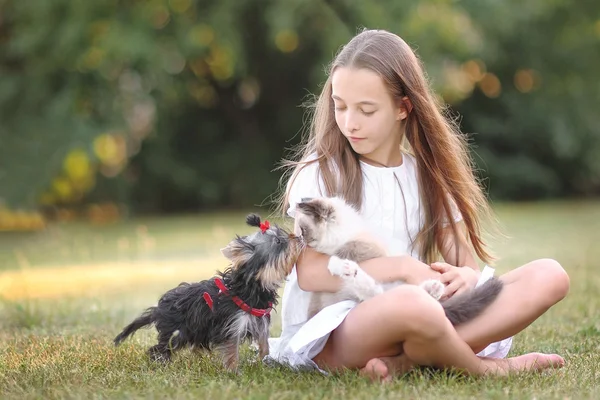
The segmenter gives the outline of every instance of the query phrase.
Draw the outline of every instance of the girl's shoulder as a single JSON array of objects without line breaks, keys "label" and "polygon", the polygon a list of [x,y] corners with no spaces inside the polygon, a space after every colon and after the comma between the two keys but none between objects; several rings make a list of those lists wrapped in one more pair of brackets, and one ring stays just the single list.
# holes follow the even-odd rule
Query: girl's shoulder
[{"label": "girl's shoulder", "polygon": [[324,195],[325,191],[325,186],[321,175],[316,153],[311,155],[302,160],[298,167],[294,171],[291,175],[287,183],[287,190],[289,207],[287,212],[289,216],[294,217],[295,206],[304,198],[319,197]]},{"label": "girl's shoulder", "polygon": [[302,186],[308,184],[312,184],[319,179],[320,171],[319,164],[317,160],[318,158],[316,154],[312,154],[300,161],[300,162],[294,170],[289,179],[287,184],[288,186],[288,191],[296,187]]},{"label": "girl's shoulder", "polygon": [[412,172],[416,173],[417,169],[417,162],[415,156],[410,153],[404,151],[403,156],[403,164],[404,168]]}]

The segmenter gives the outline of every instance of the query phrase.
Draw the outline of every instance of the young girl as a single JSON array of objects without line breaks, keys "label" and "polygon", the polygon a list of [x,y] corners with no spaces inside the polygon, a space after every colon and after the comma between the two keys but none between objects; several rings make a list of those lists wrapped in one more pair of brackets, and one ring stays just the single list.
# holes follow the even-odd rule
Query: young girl
[{"label": "young girl", "polygon": [[[466,143],[456,126],[445,118],[428,85],[420,62],[409,46],[399,37],[386,31],[366,30],[356,36],[341,50],[330,67],[330,73],[315,107],[308,141],[302,148],[300,161],[287,163],[294,168],[280,205],[293,218],[296,203],[307,197],[340,195],[360,209],[363,215],[387,240],[393,256],[370,260],[360,264],[375,279],[385,282],[401,279],[416,284],[426,279],[437,278],[446,284],[445,296],[450,297],[480,284],[493,275],[494,270],[486,266],[480,273],[471,246],[482,261],[490,262],[492,258],[482,237],[482,217],[488,214],[488,205],[473,173]],[[554,260],[537,260],[501,276],[505,286],[498,299],[475,320],[455,328],[447,320],[440,305],[424,291],[412,285],[404,285],[359,304],[347,301],[330,306],[308,321],[306,315],[310,292],[331,292],[339,289],[339,278],[331,275],[327,268],[329,257],[307,248],[288,279],[282,301],[282,336],[271,341],[271,358],[294,367],[317,368],[322,371],[358,367],[373,378],[387,379],[413,363],[439,367],[452,367],[474,375],[501,374],[517,371],[562,366],[564,361],[560,356],[533,353],[505,360],[513,335],[521,331],[567,294],[570,280],[562,267]],[[447,263],[434,263],[440,254]]]}]

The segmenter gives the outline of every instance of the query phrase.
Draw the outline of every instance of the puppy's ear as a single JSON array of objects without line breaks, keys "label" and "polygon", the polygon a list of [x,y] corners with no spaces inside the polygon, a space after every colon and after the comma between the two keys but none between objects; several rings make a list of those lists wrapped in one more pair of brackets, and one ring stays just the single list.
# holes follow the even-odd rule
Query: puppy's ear
[{"label": "puppy's ear", "polygon": [[222,255],[234,263],[246,260],[251,256],[254,250],[254,246],[247,241],[247,237],[243,237],[237,236],[236,239],[232,240],[228,245],[220,250]]},{"label": "puppy's ear", "polygon": [[234,253],[232,248],[231,243],[225,247],[220,249],[221,254],[225,257],[230,260],[232,260],[234,256]]},{"label": "puppy's ear", "polygon": [[246,218],[246,223],[251,226],[258,227],[259,227],[261,223],[261,219],[259,215],[252,213],[254,214],[249,214]]}]

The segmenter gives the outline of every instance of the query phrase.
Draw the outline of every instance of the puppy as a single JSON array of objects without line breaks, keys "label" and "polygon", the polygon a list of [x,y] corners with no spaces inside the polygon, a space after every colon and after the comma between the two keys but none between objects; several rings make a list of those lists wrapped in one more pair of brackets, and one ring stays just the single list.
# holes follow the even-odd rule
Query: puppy
[{"label": "puppy", "polygon": [[268,341],[270,325],[270,313],[277,299],[277,290],[291,271],[304,246],[302,239],[276,225],[271,226],[268,221],[261,222],[259,215],[251,214],[245,219],[248,225],[261,228],[255,233],[244,237],[237,236],[220,252],[232,262],[224,272],[217,271],[216,277],[196,283],[184,282],[164,294],[155,306],[149,308],[123,330],[113,341],[117,345],[141,328],[154,324],[158,332],[158,343],[148,350],[150,357],[158,361],[170,361],[173,352],[188,346],[209,351],[216,350],[222,354],[225,367],[229,370],[237,370],[239,359],[239,346],[246,340],[257,341],[261,360],[268,354]]}]

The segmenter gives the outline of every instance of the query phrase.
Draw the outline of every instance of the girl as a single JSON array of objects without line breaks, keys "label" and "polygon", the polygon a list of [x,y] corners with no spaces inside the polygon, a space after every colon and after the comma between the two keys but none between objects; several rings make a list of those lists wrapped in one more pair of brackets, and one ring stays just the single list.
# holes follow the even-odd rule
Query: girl
[{"label": "girl", "polygon": [[[495,271],[488,267],[480,272],[470,246],[484,263],[493,260],[482,237],[482,218],[490,214],[486,199],[473,174],[466,143],[456,126],[444,117],[427,83],[420,61],[401,37],[385,31],[366,29],[344,46],[331,65],[329,76],[316,103],[308,141],[301,150],[301,161],[285,164],[295,167],[279,206],[293,218],[295,206],[304,197],[340,195],[360,209],[362,214],[387,240],[393,256],[361,262],[361,267],[377,280],[385,282],[401,279],[416,284],[426,279],[437,278],[446,284],[446,298],[458,294],[488,279]],[[562,366],[564,361],[560,356],[533,353],[505,360],[512,336],[522,330],[568,293],[569,279],[562,267],[555,260],[537,260],[501,276],[505,286],[497,301],[475,320],[455,328],[447,320],[439,303],[414,285],[404,285],[357,305],[349,300],[326,308],[310,320],[305,320],[310,292],[331,292],[338,289],[340,281],[326,270],[329,257],[307,248],[288,278],[282,300],[282,336],[271,341],[271,359],[294,366],[332,370],[358,367],[374,379],[387,379],[413,363],[439,367],[453,367],[473,375],[502,374],[517,371]],[[447,263],[432,263],[440,254]]]}]

